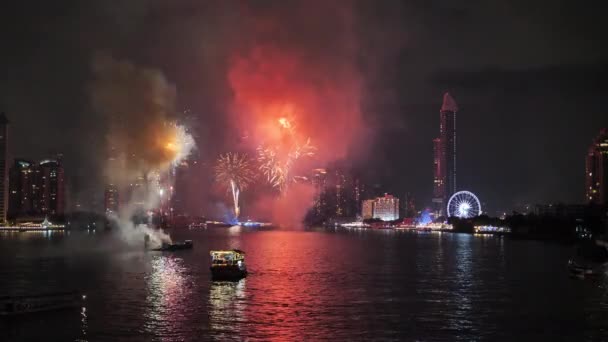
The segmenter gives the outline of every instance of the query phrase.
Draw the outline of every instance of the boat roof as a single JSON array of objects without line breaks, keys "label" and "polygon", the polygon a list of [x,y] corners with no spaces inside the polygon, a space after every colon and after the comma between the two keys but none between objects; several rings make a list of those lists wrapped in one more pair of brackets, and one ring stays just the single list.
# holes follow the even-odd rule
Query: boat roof
[{"label": "boat roof", "polygon": [[211,255],[216,254],[222,253],[231,254],[240,254],[244,255],[246,253],[241,250],[235,249],[231,250],[211,250],[210,253]]}]

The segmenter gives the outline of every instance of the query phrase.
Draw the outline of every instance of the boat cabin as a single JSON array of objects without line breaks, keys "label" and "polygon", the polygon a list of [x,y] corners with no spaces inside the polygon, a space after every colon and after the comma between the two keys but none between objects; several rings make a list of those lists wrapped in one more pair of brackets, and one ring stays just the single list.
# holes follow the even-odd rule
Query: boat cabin
[{"label": "boat cabin", "polygon": [[215,251],[211,251],[210,254],[212,259],[211,267],[221,266],[237,266],[241,267],[244,263],[244,258],[245,254],[242,250],[233,249],[235,250]]}]

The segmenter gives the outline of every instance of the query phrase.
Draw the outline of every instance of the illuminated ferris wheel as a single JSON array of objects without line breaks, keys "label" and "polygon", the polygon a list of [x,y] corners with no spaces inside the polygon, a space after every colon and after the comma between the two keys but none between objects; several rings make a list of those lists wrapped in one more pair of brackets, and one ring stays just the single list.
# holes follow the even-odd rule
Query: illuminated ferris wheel
[{"label": "illuminated ferris wheel", "polygon": [[476,195],[471,192],[467,191],[459,191],[451,196],[448,202],[447,207],[447,211],[448,217],[455,216],[461,218],[469,218],[477,216],[481,214],[481,205],[479,200]]}]

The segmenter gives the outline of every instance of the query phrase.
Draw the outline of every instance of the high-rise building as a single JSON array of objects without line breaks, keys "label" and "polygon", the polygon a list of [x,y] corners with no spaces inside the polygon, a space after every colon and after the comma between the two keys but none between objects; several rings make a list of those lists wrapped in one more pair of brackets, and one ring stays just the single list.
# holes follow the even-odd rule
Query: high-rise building
[{"label": "high-rise building", "polygon": [[64,214],[65,200],[64,170],[60,160],[58,159],[49,159],[39,162],[40,176],[39,182],[40,188],[40,211],[46,215],[57,215],[59,216]]},{"label": "high-rise building", "polygon": [[374,210],[374,204],[375,200],[373,199],[368,199],[370,200],[366,200],[362,201],[362,206],[361,204],[362,209],[361,213],[362,219],[369,219],[373,218]]},{"label": "high-rise building", "polygon": [[326,193],[327,187],[326,183],[327,179],[327,171],[324,169],[313,169],[312,182],[315,191],[314,198],[313,207],[314,217],[320,218],[325,215],[326,201]]},{"label": "high-rise building", "polygon": [[23,159],[15,159],[14,165],[10,168],[9,191],[9,207],[8,212],[11,219],[27,216],[62,216],[65,212],[65,195],[64,172],[60,159],[49,159],[41,161],[39,164]]},{"label": "high-rise building", "polygon": [[118,187],[113,184],[107,184],[104,195],[104,207],[106,214],[118,213],[119,208],[119,194]]},{"label": "high-rise building", "polygon": [[0,224],[6,221],[7,212],[8,206],[8,172],[6,162],[7,162],[8,146],[8,126],[9,122],[6,117],[4,112],[0,112]]},{"label": "high-rise building", "polygon": [[37,182],[39,171],[37,167],[33,162],[21,159],[15,159],[14,164],[9,171],[9,201],[7,217],[12,218],[19,216],[34,215],[38,207]]},{"label": "high-rise building", "polygon": [[346,174],[341,170],[337,169],[333,171],[333,185],[333,189],[332,193],[333,197],[332,201],[331,201],[334,207],[332,211],[334,217],[339,218],[349,216],[349,210],[348,206],[349,202],[349,195],[347,192],[352,189],[347,189],[347,179]]},{"label": "high-rise building", "polygon": [[435,210],[437,214],[442,214],[446,203],[451,195],[456,192],[457,187],[456,178],[456,114],[458,110],[458,106],[450,94],[446,92],[443,98],[443,102],[440,111],[440,133],[439,137],[433,140],[434,158],[434,173],[433,196],[433,202],[435,206]]},{"label": "high-rise building", "polygon": [[363,219],[369,219],[371,218],[380,219],[384,221],[391,221],[399,219],[399,199],[389,194],[385,194],[384,196],[375,198],[375,199],[364,200],[362,204],[362,210],[361,215]]},{"label": "high-rise building", "polygon": [[594,140],[588,150],[586,158],[586,201],[590,203],[602,205],[608,205],[608,129],[604,128],[600,130],[600,134]]},{"label": "high-rise building", "polygon": [[340,219],[355,218],[359,213],[361,209],[361,201],[364,191],[364,187],[358,178],[354,176],[345,166],[335,166],[327,169],[313,169],[310,179],[315,191],[311,213],[315,220]]},{"label": "high-rise building", "polygon": [[385,194],[385,196],[376,198],[374,205],[374,218],[380,219],[384,221],[391,221],[399,219],[399,199],[389,194]]}]

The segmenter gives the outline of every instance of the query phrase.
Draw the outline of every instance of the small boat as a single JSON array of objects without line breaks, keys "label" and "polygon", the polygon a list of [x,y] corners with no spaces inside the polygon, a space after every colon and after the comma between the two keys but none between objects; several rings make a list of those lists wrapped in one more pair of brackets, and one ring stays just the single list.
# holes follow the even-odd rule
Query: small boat
[{"label": "small boat", "polygon": [[153,251],[173,251],[191,249],[193,248],[193,244],[192,240],[184,240],[183,242],[169,243],[164,242],[160,247],[151,249]]},{"label": "small boat", "polygon": [[576,248],[576,253],[568,262],[568,269],[571,277],[580,279],[595,278],[600,276],[605,273],[608,265],[608,251],[603,244],[599,244],[593,240],[587,240],[585,241],[581,241]]},{"label": "small boat", "polygon": [[599,276],[599,272],[589,265],[585,265],[578,263],[574,260],[570,259],[568,262],[568,267],[571,277],[583,279],[587,278]]},{"label": "small boat", "polygon": [[75,292],[56,292],[58,293],[40,294],[36,295],[6,296],[0,297],[0,316],[8,316],[31,313],[57,310],[82,306],[86,296]]},{"label": "small boat", "polygon": [[235,249],[234,250],[218,251],[211,251],[210,254],[212,259],[210,268],[213,280],[220,280],[237,281],[247,276],[247,271],[244,258],[245,254],[243,251]]}]

